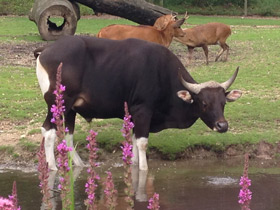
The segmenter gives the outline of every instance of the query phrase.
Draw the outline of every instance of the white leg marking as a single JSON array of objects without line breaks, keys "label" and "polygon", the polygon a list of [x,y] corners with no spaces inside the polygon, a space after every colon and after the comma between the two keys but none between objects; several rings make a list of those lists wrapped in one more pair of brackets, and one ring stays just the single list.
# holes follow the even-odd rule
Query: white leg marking
[{"label": "white leg marking", "polygon": [[133,165],[138,165],[139,163],[139,157],[138,150],[136,142],[135,134],[133,134],[132,138],[133,146],[132,150],[133,154],[132,161]]},{"label": "white leg marking", "polygon": [[37,77],[40,87],[41,90],[43,95],[48,91],[50,84],[49,77],[46,71],[42,65],[41,64],[39,60],[39,56],[40,57],[39,55],[37,59],[36,69],[36,73]]},{"label": "white leg marking", "polygon": [[148,144],[148,138],[141,137],[141,138],[135,140],[138,142],[136,142],[138,150],[139,158],[139,169],[142,170],[148,170],[147,160],[146,155],[146,151]]},{"label": "white leg marking", "polygon": [[75,165],[76,166],[85,167],[84,163],[83,162],[78,154],[75,149],[73,145],[73,135],[67,134],[65,137],[68,146],[73,148],[73,149],[70,153],[73,158],[73,162]]},{"label": "white leg marking", "polygon": [[48,166],[50,170],[57,170],[55,159],[54,150],[54,145],[56,137],[56,131],[55,129],[51,129],[47,131],[43,128],[41,129],[42,133],[42,134],[45,139],[45,144],[44,144],[46,156],[46,161],[48,162]]}]

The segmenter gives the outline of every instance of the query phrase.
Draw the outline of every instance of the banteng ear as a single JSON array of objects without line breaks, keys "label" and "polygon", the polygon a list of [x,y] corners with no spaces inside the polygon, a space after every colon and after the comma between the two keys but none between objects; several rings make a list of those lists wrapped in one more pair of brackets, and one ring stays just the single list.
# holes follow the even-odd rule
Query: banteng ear
[{"label": "banteng ear", "polygon": [[179,91],[177,92],[177,96],[180,98],[184,101],[188,103],[193,103],[193,100],[191,95],[188,91],[184,90]]},{"label": "banteng ear", "polygon": [[226,93],[226,98],[227,102],[232,102],[236,100],[241,97],[242,93],[242,91],[238,90],[233,90],[231,91]]}]

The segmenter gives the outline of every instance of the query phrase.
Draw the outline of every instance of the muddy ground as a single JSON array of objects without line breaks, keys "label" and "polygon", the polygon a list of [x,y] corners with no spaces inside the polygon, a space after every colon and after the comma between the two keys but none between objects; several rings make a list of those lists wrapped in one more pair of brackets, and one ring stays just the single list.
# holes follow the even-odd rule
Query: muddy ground
[{"label": "muddy ground", "polygon": [[[8,149],[0,149],[0,164],[5,164],[5,167],[10,166],[22,166],[33,165],[36,160],[36,150],[32,151],[26,150],[20,143],[20,139],[26,137],[28,131],[41,126],[41,124],[31,124],[29,121],[15,122],[4,120],[0,122],[0,148],[7,146],[14,148],[12,152]],[[280,152],[280,146],[274,146],[265,142],[261,142],[257,145],[234,145],[230,146],[221,154],[214,153],[213,151],[209,151],[203,148],[190,149],[185,151],[185,153],[180,155],[181,158],[199,158],[220,157],[229,158],[243,155],[245,150],[249,152],[252,156],[264,159],[272,159],[275,155],[275,154]],[[47,43],[41,42],[36,43],[32,42],[8,43],[0,42],[0,68],[3,66],[21,66],[34,67],[34,74],[35,72],[35,60],[32,52],[38,47],[45,45]],[[179,46],[179,44],[173,42],[170,48],[181,60],[185,65],[187,61],[187,50],[185,46]],[[194,62],[190,65],[205,65],[205,58],[202,49],[197,49],[194,54]],[[41,140],[41,134],[37,134],[28,135],[28,140],[38,144]],[[210,54],[209,56],[210,62],[213,62],[216,52],[213,53],[210,46]],[[153,153],[149,155],[153,158],[159,158],[159,154]],[[23,131],[15,128],[20,125],[27,128]],[[215,51],[219,48],[216,46],[212,47]],[[237,52],[231,51],[231,55]]]}]

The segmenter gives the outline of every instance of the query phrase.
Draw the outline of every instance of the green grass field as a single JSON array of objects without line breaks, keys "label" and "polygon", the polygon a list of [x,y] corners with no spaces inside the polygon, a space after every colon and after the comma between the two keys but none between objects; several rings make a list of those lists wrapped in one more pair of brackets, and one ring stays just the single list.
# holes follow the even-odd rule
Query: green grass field
[{"label": "green grass field", "polygon": [[[228,62],[213,62],[214,55],[218,50],[219,46],[211,46],[209,50],[210,58],[210,64],[206,67],[202,51],[199,47],[194,53],[196,58],[187,68],[198,82],[213,80],[220,82],[227,80],[238,66],[240,66],[240,73],[231,89],[239,89],[243,90],[243,96],[236,102],[226,104],[225,116],[229,122],[230,128],[228,132],[224,134],[215,133],[208,128],[199,120],[190,128],[185,130],[172,129],[150,135],[149,144],[149,149],[157,151],[166,158],[173,159],[182,156],[187,149],[193,149],[199,147],[221,153],[230,145],[243,145],[254,144],[264,140],[275,145],[280,139],[279,135],[280,129],[280,66],[279,49],[280,37],[280,19],[253,19],[225,17],[191,16],[183,27],[189,27],[193,25],[216,21],[231,25],[232,33],[227,42],[231,48]],[[15,63],[5,64],[6,54],[1,48],[0,59],[0,120],[14,122],[32,122],[34,129],[29,133],[39,132],[38,128],[43,121],[46,113],[46,107],[40,92],[36,78],[34,65],[19,65]],[[10,17],[1,16],[0,21],[0,45],[25,45],[43,42],[38,33],[37,26],[26,17]],[[110,151],[117,149],[123,138],[120,132],[122,121],[117,119],[94,121],[89,125],[79,117],[77,121],[75,139],[79,144],[79,149],[83,149],[85,144],[85,138],[89,129],[93,129],[99,133],[98,140],[101,146]],[[82,34],[95,35],[102,27],[112,24],[134,24],[130,21],[121,19],[108,19],[82,18],[78,23],[76,34]],[[172,43],[170,50],[186,58],[187,48],[178,43]],[[23,141],[28,145],[28,135]],[[31,48],[29,54],[33,55]],[[24,128],[19,126],[19,130]]]}]

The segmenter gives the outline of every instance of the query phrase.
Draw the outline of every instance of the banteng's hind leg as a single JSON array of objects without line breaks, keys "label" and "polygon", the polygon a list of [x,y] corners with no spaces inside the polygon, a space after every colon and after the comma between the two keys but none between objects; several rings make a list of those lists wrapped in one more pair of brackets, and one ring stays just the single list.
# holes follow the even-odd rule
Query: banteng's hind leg
[{"label": "banteng's hind leg", "polygon": [[73,141],[73,137],[75,122],[76,112],[75,112],[72,110],[70,110],[65,117],[65,128],[66,126],[69,130],[69,134],[68,132],[66,136],[65,135],[65,139],[66,141],[68,146],[73,148],[70,154],[72,156],[73,162],[75,166],[84,167],[85,167],[84,163],[83,162],[78,154],[75,149]]},{"label": "banteng's hind leg", "polygon": [[49,169],[52,170],[57,170],[55,158],[54,151],[54,146],[56,138],[56,130],[53,128],[49,130],[46,130],[43,126],[41,129],[43,138],[45,139],[44,148],[45,148],[46,160],[48,164]]},{"label": "banteng's hind leg", "polygon": [[[46,118],[41,129],[43,138],[45,139],[44,148],[45,148],[46,160],[48,164],[49,169],[52,170],[57,170],[54,152],[55,141],[57,136],[56,133],[55,125],[51,123],[52,114],[49,110]],[[51,108],[47,109],[50,110],[50,109]]]},{"label": "banteng's hind leg", "polygon": [[[42,128],[42,134],[45,139],[45,143],[44,148],[45,146],[46,160],[48,162],[49,170],[57,170],[55,157],[54,152],[56,150],[55,146],[55,142],[57,138],[56,129],[56,125],[52,123],[51,124],[52,114],[50,111],[50,106],[48,109],[48,114]],[[65,116],[65,126],[69,129],[69,133],[66,134],[65,139],[67,141],[67,145],[73,148],[73,149],[70,154],[72,155],[73,159],[73,163],[77,166],[83,167],[85,166],[83,162],[75,150],[74,151],[73,138],[74,126],[76,113],[74,111],[70,110]]]}]

